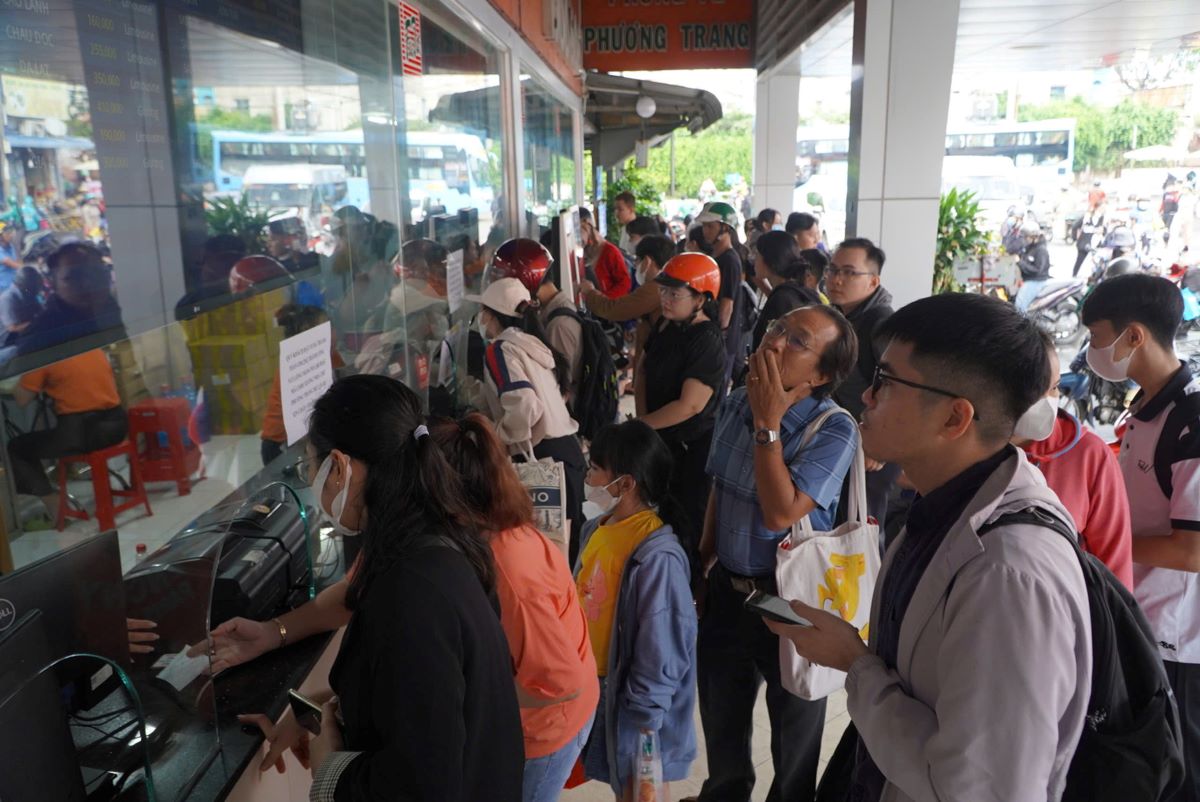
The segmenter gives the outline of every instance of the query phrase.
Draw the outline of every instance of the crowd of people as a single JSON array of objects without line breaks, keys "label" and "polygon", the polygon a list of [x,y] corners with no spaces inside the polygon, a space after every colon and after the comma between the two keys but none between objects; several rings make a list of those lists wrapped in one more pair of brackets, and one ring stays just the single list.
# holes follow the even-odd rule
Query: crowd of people
[{"label": "crowd of people", "polygon": [[[363,374],[339,378],[314,407],[301,473],[327,522],[363,546],[346,576],[307,604],[267,622],[232,618],[211,633],[212,668],[221,672],[314,633],[345,628],[328,684],[308,694],[325,711],[317,735],[286,713],[277,721],[248,714],[270,741],[261,768],[281,767],[289,749],[314,773],[312,799],[554,800],[572,776],[607,783],[618,800],[638,799],[636,768],[646,743],[656,743],[664,788],[689,776],[700,749],[693,714],[698,704],[707,766],[701,802],[748,801],[756,780],[751,748],[756,698],[765,684],[773,772],[768,800],[1058,800],[1079,786],[1070,769],[1093,711],[1093,614],[1084,572],[1065,531],[1133,593],[1151,627],[1182,723],[1183,784],[1171,800],[1200,800],[1200,583],[1200,382],[1173,354],[1183,299],[1171,281],[1138,272],[1099,284],[1083,308],[1091,370],[1110,381],[1132,379],[1141,389],[1118,452],[1057,405],[1058,358],[1053,343],[1012,304],[978,294],[939,294],[896,309],[883,282],[886,253],[872,241],[854,237],[827,249],[812,216],[764,210],[742,229],[731,205],[711,201],[678,240],[657,220],[632,214],[634,198],[617,197],[622,231],[610,243],[584,214],[585,280],[567,294],[555,241],[511,240],[490,252],[474,327],[485,349],[478,412],[426,415],[415,392],[387,376]],[[753,591],[775,594],[778,545],[802,519],[827,532],[846,519],[847,484],[859,448],[865,452],[867,507],[887,539],[866,637],[837,614],[792,602],[809,627],[768,621],[743,605]],[[850,727],[823,777],[819,770],[827,701],[800,699],[781,681],[781,648],[845,672]],[[540,533],[515,463],[540,457],[563,464],[570,538],[566,554]],[[580,422],[594,412],[595,368],[607,360],[626,373],[634,409],[585,434]],[[596,355],[592,326],[613,332],[613,354]]]}]

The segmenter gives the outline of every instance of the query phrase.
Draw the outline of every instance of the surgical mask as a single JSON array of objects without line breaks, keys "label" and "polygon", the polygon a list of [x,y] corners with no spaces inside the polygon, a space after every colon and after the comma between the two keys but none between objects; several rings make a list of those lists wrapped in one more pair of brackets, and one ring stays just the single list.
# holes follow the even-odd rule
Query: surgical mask
[{"label": "surgical mask", "polygon": [[609,487],[619,481],[620,477],[605,485],[599,486],[585,485],[585,499],[600,508],[602,514],[608,513],[621,501],[621,496],[613,496],[608,490]]},{"label": "surgical mask", "polygon": [[323,519],[333,527],[334,534],[340,536],[354,536],[360,534],[360,530],[352,530],[341,523],[341,518],[346,506],[352,475],[352,465],[350,461],[347,462],[346,480],[333,501],[332,511],[326,510],[323,501],[323,490],[333,464],[332,453],[325,458],[319,469],[313,483],[312,488],[316,496],[318,509]]},{"label": "surgical mask", "polygon": [[489,340],[487,332],[487,327],[482,317],[478,318],[476,323],[478,332],[485,343],[486,344]]},{"label": "surgical mask", "polygon": [[773,231],[785,231],[785,226],[782,224],[774,224],[771,229]]},{"label": "surgical mask", "polygon": [[1100,348],[1089,343],[1086,358],[1087,364],[1096,375],[1103,379],[1114,382],[1127,380],[1129,364],[1132,358],[1134,349],[1124,358],[1120,360],[1114,360],[1115,348],[1122,338],[1127,330],[1123,330],[1109,346]]},{"label": "surgical mask", "polygon": [[638,265],[635,270],[636,279],[639,286],[643,286],[647,283],[646,272],[642,266],[642,262],[639,261]]},{"label": "surgical mask", "polygon": [[1058,405],[1055,398],[1047,397],[1042,397],[1029,408],[1017,421],[1014,432],[1014,438],[1023,441],[1043,441],[1052,434],[1057,416]]}]

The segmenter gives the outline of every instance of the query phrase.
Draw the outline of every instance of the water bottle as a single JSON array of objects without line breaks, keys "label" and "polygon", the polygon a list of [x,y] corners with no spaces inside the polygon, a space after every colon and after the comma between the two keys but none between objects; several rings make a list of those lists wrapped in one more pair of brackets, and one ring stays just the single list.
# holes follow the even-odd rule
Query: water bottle
[{"label": "water bottle", "polygon": [[633,796],[635,802],[662,802],[662,766],[659,742],[657,733],[643,730],[639,735],[639,742],[635,770],[635,792]]}]

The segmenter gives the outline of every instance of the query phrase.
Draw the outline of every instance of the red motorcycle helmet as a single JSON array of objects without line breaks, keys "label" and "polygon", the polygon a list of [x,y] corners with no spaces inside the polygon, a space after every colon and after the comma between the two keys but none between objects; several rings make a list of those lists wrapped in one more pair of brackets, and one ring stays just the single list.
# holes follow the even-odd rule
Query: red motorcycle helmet
[{"label": "red motorcycle helmet", "polygon": [[532,296],[536,297],[537,290],[543,281],[554,259],[548,249],[535,240],[526,238],[514,238],[503,243],[494,253],[491,264],[490,277],[492,281],[504,278],[516,278],[523,284]]},{"label": "red motorcycle helmet", "polygon": [[272,280],[290,278],[290,274],[280,262],[271,257],[263,255],[254,255],[241,258],[233,266],[229,274],[229,283],[230,293],[235,295],[251,289],[257,285]]}]

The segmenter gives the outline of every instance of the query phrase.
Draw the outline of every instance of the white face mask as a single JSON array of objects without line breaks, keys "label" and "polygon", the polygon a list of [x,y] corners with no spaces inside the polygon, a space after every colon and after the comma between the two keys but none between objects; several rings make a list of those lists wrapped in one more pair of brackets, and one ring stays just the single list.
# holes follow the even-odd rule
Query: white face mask
[{"label": "white face mask", "polygon": [[1132,358],[1134,349],[1130,350],[1129,354],[1121,360],[1114,360],[1115,346],[1120,342],[1127,330],[1123,330],[1109,346],[1101,348],[1089,344],[1086,356],[1087,364],[1097,376],[1108,381],[1119,382],[1127,379],[1129,364]]},{"label": "white face mask", "polygon": [[643,261],[639,261],[635,271],[636,280],[639,286],[644,286],[647,282],[646,272],[642,265]]},{"label": "white face mask", "polygon": [[605,485],[597,486],[585,485],[585,499],[601,509],[601,514],[608,514],[620,501],[622,496],[613,496],[608,490],[609,487],[619,481],[620,477]]},{"label": "white face mask", "polygon": [[487,327],[485,322],[481,316],[477,320],[477,329],[481,337],[486,344],[489,341],[489,337],[487,333]]},{"label": "white face mask", "polygon": [[1014,438],[1023,441],[1043,441],[1052,434],[1057,416],[1058,405],[1055,398],[1043,397],[1033,404],[1018,420],[1014,432]]},{"label": "white face mask", "polygon": [[324,487],[333,465],[333,458],[331,453],[325,459],[321,465],[314,480],[312,487],[316,497],[318,509],[323,519],[332,525],[335,535],[342,536],[354,536],[360,534],[360,530],[352,530],[342,524],[340,519],[345,510],[352,474],[352,463],[347,462],[346,480],[333,501],[332,511],[326,510],[322,499]]}]

